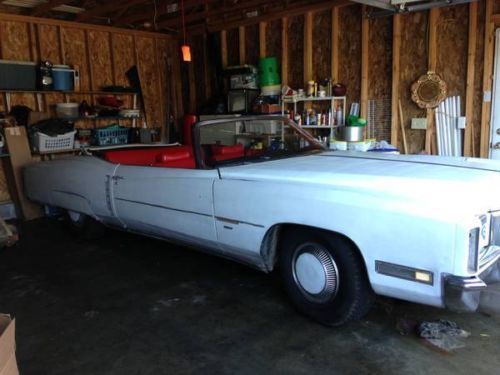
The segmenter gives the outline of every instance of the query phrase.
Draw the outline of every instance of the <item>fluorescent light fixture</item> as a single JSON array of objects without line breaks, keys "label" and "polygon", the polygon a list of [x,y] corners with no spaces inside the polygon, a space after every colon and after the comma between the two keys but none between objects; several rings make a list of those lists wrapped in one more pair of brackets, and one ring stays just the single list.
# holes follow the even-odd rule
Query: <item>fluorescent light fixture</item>
[{"label": "fluorescent light fixture", "polygon": [[57,11],[75,14],[78,14],[83,12],[86,10],[83,8],[73,6],[65,5],[61,5],[51,9],[54,11]]}]

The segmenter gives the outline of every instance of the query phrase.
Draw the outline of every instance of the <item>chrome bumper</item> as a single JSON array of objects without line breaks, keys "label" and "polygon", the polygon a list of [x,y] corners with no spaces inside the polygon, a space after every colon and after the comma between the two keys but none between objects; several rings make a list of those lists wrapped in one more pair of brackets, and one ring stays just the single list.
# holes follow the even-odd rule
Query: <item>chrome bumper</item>
[{"label": "chrome bumper", "polygon": [[461,277],[449,275],[444,278],[444,303],[446,307],[454,311],[465,312],[474,312],[479,310],[483,310],[487,312],[500,312],[500,258],[498,258],[488,266],[479,276],[469,277]]}]

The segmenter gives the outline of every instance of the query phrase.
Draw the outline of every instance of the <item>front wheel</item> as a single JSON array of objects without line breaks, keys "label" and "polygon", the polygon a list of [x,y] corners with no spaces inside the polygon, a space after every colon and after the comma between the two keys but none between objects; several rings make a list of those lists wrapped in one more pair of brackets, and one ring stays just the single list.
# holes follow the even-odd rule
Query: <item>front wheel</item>
[{"label": "front wheel", "polygon": [[85,214],[67,209],[66,213],[66,217],[70,227],[81,239],[89,240],[99,238],[103,236],[105,231],[105,227],[101,223],[89,216]]},{"label": "front wheel", "polygon": [[374,295],[369,283],[363,263],[353,246],[347,239],[317,230],[303,230],[299,232],[287,232],[281,244],[280,255],[279,259],[281,274],[286,290],[293,303],[298,310],[306,315],[323,324],[331,326],[337,326],[353,320],[357,320],[366,314],[373,303]]}]

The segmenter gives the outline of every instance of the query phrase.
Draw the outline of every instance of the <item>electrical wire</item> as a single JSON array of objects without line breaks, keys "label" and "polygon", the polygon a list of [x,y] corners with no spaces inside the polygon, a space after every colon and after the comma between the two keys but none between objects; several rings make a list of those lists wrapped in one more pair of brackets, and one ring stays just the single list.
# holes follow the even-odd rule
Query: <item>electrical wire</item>
[{"label": "electrical wire", "polygon": [[181,9],[182,21],[183,37],[184,43],[182,44],[186,45],[186,37],[185,24],[184,7],[184,0],[181,0]]},{"label": "electrical wire", "polygon": [[154,13],[153,22],[154,30],[157,30],[156,20],[157,16],[157,7],[156,0],[153,0],[154,8]]}]

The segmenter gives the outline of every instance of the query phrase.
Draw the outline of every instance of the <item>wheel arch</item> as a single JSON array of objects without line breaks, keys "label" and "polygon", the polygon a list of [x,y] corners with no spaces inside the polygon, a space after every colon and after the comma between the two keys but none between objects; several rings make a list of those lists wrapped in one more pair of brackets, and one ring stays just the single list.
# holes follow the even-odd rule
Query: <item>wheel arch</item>
[{"label": "wheel arch", "polygon": [[369,276],[366,261],[358,245],[350,238],[344,234],[339,232],[302,224],[290,223],[278,223],[269,228],[264,236],[261,246],[260,253],[264,263],[267,272],[273,271],[279,256],[279,245],[281,241],[287,234],[287,232],[294,230],[311,230],[320,231],[324,233],[344,239],[350,244],[361,261],[367,278]]}]

